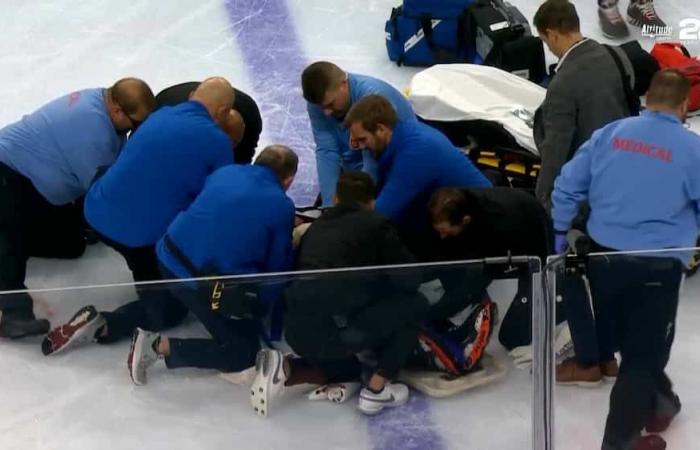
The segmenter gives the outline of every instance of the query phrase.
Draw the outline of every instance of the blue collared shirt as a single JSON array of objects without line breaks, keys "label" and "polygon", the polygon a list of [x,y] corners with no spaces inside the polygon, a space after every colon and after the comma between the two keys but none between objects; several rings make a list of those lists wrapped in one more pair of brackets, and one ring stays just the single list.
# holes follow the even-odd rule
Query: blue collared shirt
[{"label": "blue collared shirt", "polygon": [[126,139],[117,133],[106,108],[104,88],[93,88],[74,92],[54,100],[18,121],[0,130],[0,161],[30,180],[39,193],[53,205],[62,205],[74,201],[86,193],[99,167],[114,163]]},{"label": "blue collared shirt", "polygon": [[188,207],[200,192],[207,176],[222,166],[233,163],[232,145],[230,139],[212,119],[203,105],[195,101],[189,101],[173,107],[165,107],[152,114],[127,143],[118,159],[101,178],[95,182],[86,196],[84,209],[86,220],[99,233],[123,245],[134,247],[153,245],[161,238],[176,215]]},{"label": "blue collared shirt", "polygon": [[424,227],[427,219],[427,205],[431,196],[435,190],[445,187],[491,187],[491,183],[472,163],[469,158],[451,143],[445,135],[431,127],[416,121],[397,122],[393,131],[390,143],[381,155],[379,161],[379,195],[376,202],[375,210],[391,219],[399,226]]},{"label": "blue collared shirt", "polygon": [[[307,107],[316,146],[316,163],[323,206],[332,206],[332,200],[341,169],[348,170],[363,170],[371,175],[376,179],[376,163],[368,152],[353,151],[349,143],[350,139],[349,132],[344,126],[342,121],[330,116],[326,116],[318,105],[308,103]],[[366,96],[374,94],[382,95],[390,101],[396,110],[400,120],[415,121],[416,117],[410,104],[404,95],[391,85],[381,80],[368,76],[349,73],[348,78],[351,100],[353,104]]]},{"label": "blue collared shirt", "polygon": [[[667,113],[645,111],[639,116],[618,120],[598,130],[577,151],[574,158],[565,165],[556,181],[552,199],[552,215],[556,230],[567,231],[577,214],[582,202],[588,201],[591,211],[587,226],[590,236],[600,245],[620,251],[649,250],[679,247],[694,247],[697,238],[700,219],[700,136],[686,129],[677,117]],[[674,255],[687,264],[691,255],[687,253]]]}]

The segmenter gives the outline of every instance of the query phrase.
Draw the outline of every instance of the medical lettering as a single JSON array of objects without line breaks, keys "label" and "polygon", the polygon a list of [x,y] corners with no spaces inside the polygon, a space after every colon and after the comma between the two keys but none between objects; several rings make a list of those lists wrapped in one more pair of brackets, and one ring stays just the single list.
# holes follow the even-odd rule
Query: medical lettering
[{"label": "medical lettering", "polygon": [[616,137],[613,140],[613,148],[618,151],[640,154],[649,157],[667,162],[672,162],[672,153],[669,149],[652,144],[630,139]]}]

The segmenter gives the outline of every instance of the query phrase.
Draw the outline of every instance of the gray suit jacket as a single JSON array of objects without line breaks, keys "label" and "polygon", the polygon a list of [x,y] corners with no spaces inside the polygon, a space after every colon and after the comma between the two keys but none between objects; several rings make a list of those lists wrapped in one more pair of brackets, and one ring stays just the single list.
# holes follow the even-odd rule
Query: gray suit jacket
[{"label": "gray suit jacket", "polygon": [[[549,84],[545,99],[536,112],[534,124],[534,139],[541,157],[541,167],[536,188],[536,196],[549,211],[551,204],[550,199],[555,180],[564,164],[572,157],[579,146],[589,139],[594,131],[616,120],[630,115],[621,75],[612,57],[604,47],[596,41],[588,39],[570,52]],[[622,50],[615,46],[613,48],[618,54],[629,75],[633,77],[633,70],[629,60]]]}]

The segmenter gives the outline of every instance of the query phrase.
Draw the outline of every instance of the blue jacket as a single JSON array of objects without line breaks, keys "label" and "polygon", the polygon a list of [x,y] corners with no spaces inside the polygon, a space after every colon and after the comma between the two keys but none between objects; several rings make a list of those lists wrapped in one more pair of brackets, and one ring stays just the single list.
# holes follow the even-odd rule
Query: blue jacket
[{"label": "blue jacket", "polygon": [[[595,132],[591,138],[581,146],[572,160],[563,167],[561,174],[557,179],[552,197],[553,208],[552,213],[555,229],[562,231],[568,230],[583,201],[589,201],[591,212],[587,227],[591,238],[599,244],[619,251],[648,250],[676,247],[694,247],[697,238],[700,218],[700,136],[686,129],[676,117],[669,114],[645,111],[641,116],[618,120]],[[676,254],[685,263],[689,262],[690,254]]]},{"label": "blue jacket", "polygon": [[0,130],[0,161],[30,180],[39,193],[48,201],[55,205],[67,204],[85,195],[99,167],[112,164],[124,144],[125,138],[117,133],[106,108],[104,88],[95,88],[75,92],[52,101],[18,121]]},{"label": "blue jacket", "polygon": [[435,190],[445,187],[491,187],[490,181],[473,165],[471,161],[440,132],[427,125],[415,121],[403,122],[399,121],[395,127],[389,144],[379,158],[379,195],[376,202],[375,210],[391,219],[400,227],[416,225],[421,227],[426,223],[428,201]]},{"label": "blue jacket", "polygon": [[[343,122],[331,116],[326,116],[319,106],[308,103],[308,110],[313,134],[316,145],[316,163],[323,206],[332,206],[332,200],[341,168],[347,170],[363,170],[369,173],[376,179],[376,163],[367,151],[361,152],[351,150],[349,142],[350,138],[348,130],[343,126]],[[352,105],[365,96],[376,94],[382,95],[390,101],[396,110],[400,120],[415,121],[416,117],[410,104],[403,94],[389,84],[381,80],[367,76],[348,73],[348,80]]]},{"label": "blue jacket", "polygon": [[101,178],[95,182],[86,196],[85,205],[85,215],[88,222],[96,231],[118,243],[131,247],[154,245],[163,235],[177,214],[185,209],[192,203],[203,187],[206,177],[220,167],[233,163],[232,145],[229,138],[212,119],[202,104],[194,101],[188,101],[177,106],[163,108],[152,114],[127,143],[118,159]]},{"label": "blue jacket", "polygon": [[188,209],[179,213],[168,229],[167,234],[177,248],[200,273],[191,273],[168,249],[162,238],[158,243],[156,250],[160,262],[172,273],[181,278],[186,278],[204,275],[231,275],[286,271],[292,269],[292,233],[295,211],[293,203],[285,194],[275,174],[269,168],[258,165],[228,165],[218,170],[208,177],[201,193]]}]

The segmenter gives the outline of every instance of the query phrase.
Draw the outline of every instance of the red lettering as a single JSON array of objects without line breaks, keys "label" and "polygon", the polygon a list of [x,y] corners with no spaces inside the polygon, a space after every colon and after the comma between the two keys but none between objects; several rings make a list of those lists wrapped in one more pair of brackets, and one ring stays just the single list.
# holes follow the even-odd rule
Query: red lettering
[{"label": "red lettering", "polygon": [[68,104],[69,107],[72,106],[79,100],[80,96],[80,92],[74,92],[69,95]]},{"label": "red lettering", "polygon": [[613,140],[612,145],[613,149],[623,151],[645,155],[649,157],[661,160],[668,162],[672,162],[672,152],[665,148],[656,146],[652,144],[634,140],[615,137]]}]

